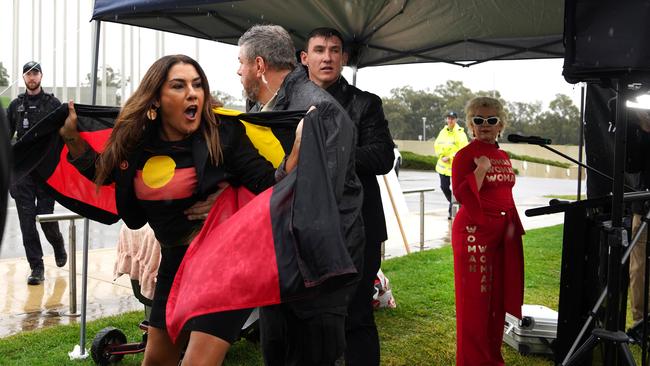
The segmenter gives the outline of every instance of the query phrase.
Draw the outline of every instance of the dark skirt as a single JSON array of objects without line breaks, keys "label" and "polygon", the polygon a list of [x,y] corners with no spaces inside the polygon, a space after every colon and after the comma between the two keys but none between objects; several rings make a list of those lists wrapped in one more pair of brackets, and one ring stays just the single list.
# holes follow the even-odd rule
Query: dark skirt
[{"label": "dark skirt", "polygon": [[[177,271],[189,246],[178,246],[174,247],[161,247],[161,261],[159,267],[149,323],[153,327],[161,329],[166,329],[166,306],[169,294]],[[188,332],[194,331],[198,331],[213,335],[230,343],[236,341],[242,328],[252,311],[251,309],[238,310],[207,314],[195,317],[189,320],[185,325],[183,329]]]}]

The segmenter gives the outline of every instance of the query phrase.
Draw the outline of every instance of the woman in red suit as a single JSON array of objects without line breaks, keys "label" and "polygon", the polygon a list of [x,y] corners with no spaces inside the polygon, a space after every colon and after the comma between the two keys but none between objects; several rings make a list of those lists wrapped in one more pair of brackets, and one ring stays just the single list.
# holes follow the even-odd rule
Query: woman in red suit
[{"label": "woman in red suit", "polygon": [[523,302],[523,262],[522,239],[524,231],[516,209],[512,194],[515,177],[509,157],[498,145],[497,138],[506,125],[506,116],[502,105],[496,98],[478,97],[469,101],[465,109],[468,125],[474,137],[473,141],[456,154],[452,168],[452,181],[453,191],[461,206],[452,226],[452,244],[454,256],[457,327],[457,350],[456,365],[461,366],[483,366],[504,365],[501,350],[505,312],[521,318],[521,306]]}]

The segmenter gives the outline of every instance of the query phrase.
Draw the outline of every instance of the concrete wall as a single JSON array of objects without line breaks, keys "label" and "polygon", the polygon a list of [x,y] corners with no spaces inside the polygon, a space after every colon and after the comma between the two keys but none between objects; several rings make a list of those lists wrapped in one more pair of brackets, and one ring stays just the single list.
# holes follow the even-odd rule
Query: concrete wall
[{"label": "concrete wall", "polygon": [[[578,171],[578,166],[553,152],[537,145],[500,143],[501,149],[520,155],[524,155],[571,164],[570,168],[562,168],[548,165],[515,160],[512,161],[513,165],[519,172],[519,176],[526,176],[552,178],[577,179]],[[400,151],[408,151],[422,155],[435,155],[432,141],[394,140]],[[549,145],[553,148],[577,160],[578,160],[578,147],[571,145]],[[585,179],[585,173],[583,168],[582,175],[582,179]],[[586,159],[583,148],[583,161]]]}]

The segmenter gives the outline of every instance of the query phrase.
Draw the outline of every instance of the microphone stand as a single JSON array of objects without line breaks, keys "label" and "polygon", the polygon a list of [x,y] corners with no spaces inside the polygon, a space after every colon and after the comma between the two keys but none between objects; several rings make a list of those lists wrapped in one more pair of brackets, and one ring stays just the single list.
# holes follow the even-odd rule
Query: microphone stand
[{"label": "microphone stand", "polygon": [[[613,182],[613,178],[606,174],[594,168],[582,163],[563,153],[545,144],[536,144],[549,150],[582,167],[607,179],[611,182]],[[624,184],[624,187],[633,192],[638,190],[626,184]]]}]

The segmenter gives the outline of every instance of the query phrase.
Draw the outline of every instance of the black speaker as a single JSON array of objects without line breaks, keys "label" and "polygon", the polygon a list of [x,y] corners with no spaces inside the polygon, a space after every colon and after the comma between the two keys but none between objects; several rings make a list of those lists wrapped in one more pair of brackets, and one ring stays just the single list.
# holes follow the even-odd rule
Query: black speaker
[{"label": "black speaker", "polygon": [[618,78],[625,76],[633,80],[638,77],[645,79],[650,73],[650,0],[566,0],[565,5],[564,34],[565,54],[563,75],[568,83],[587,82],[599,82]]}]

